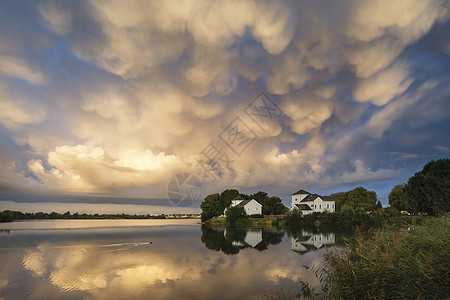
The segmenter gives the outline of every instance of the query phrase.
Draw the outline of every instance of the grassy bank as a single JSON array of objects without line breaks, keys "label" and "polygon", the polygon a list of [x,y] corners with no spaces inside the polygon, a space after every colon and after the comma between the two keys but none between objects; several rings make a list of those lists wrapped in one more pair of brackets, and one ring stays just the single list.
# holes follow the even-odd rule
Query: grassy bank
[{"label": "grassy bank", "polygon": [[[398,210],[387,208],[383,208],[369,213],[362,211],[347,210],[342,212],[327,213],[327,212],[304,215],[298,210],[290,211],[284,215],[274,216],[248,217],[240,219],[236,222],[235,227],[249,227],[276,226],[282,228],[297,228],[309,226],[315,226],[317,227],[328,226],[344,228],[359,226],[365,228],[385,226],[387,224],[392,225],[413,224],[420,223],[423,218],[419,216],[402,216]],[[205,221],[204,224],[226,226],[230,225],[225,218],[218,217]]]},{"label": "grassy bank", "polygon": [[[238,220],[241,222],[237,222],[236,227],[260,227],[277,225],[278,219],[277,217],[267,217],[255,218],[251,217],[243,220]],[[229,225],[226,220],[225,218],[215,218],[202,222],[206,225],[217,226],[225,227]]]},{"label": "grassy bank", "polygon": [[325,266],[322,272],[322,292],[315,293],[305,285],[302,290],[304,298],[339,299],[445,299],[450,297],[450,216],[446,216],[438,218],[427,218],[419,225],[414,225],[401,229],[399,227],[379,229],[368,236],[357,230],[354,238],[346,243],[345,247],[340,251],[328,252],[325,257]]}]

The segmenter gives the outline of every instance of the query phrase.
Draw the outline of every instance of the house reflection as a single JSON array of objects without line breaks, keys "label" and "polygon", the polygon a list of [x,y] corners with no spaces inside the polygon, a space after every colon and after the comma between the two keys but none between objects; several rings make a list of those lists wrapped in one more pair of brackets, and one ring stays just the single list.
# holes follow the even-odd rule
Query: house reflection
[{"label": "house reflection", "polygon": [[291,241],[292,245],[291,248],[292,250],[301,254],[304,254],[310,251],[314,251],[322,248],[328,246],[335,244],[335,233],[315,233],[301,230],[298,235],[291,237]]},{"label": "house reflection", "polygon": [[280,231],[272,229],[253,228],[241,229],[230,229],[232,228],[225,229],[213,228],[209,226],[202,226],[202,235],[201,239],[204,245],[210,250],[221,251],[227,254],[237,254],[240,250],[248,248],[254,249],[259,251],[263,251],[267,249],[269,244],[275,245],[281,243],[282,239],[284,235],[284,231]]},{"label": "house reflection", "polygon": [[[238,247],[244,247],[248,246],[252,248],[255,248],[259,243],[263,241],[262,234],[262,229],[247,229],[246,232],[245,236],[243,241],[239,240],[235,241],[232,241],[232,245]],[[224,235],[226,238],[227,234],[227,230],[224,231]]]}]

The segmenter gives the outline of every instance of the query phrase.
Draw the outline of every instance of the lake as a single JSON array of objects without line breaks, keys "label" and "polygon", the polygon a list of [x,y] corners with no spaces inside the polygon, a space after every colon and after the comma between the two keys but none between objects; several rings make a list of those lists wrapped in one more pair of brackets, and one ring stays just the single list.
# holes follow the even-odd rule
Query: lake
[{"label": "lake", "polygon": [[311,270],[306,270],[303,266],[319,266],[326,247],[332,247],[338,237],[337,233],[312,230],[285,231],[273,228],[229,230],[201,226],[199,220],[38,220],[0,223],[0,300],[19,299],[266,299],[266,295],[274,295],[282,289],[294,296],[300,289],[299,280],[316,285],[317,281]]}]

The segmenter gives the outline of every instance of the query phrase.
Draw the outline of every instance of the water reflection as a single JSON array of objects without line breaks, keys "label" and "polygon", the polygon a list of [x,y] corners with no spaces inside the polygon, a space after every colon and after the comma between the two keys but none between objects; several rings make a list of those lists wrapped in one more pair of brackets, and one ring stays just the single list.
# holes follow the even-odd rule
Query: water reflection
[{"label": "water reflection", "polygon": [[317,251],[323,249],[341,245],[344,240],[352,235],[352,232],[342,231],[336,231],[336,229],[324,226],[318,227],[312,226],[308,226],[303,228],[291,228],[286,230],[287,234],[291,241],[291,250],[302,255],[308,253]]},{"label": "water reflection", "polygon": [[294,236],[291,237],[292,250],[298,253],[303,254],[307,253],[310,251],[316,251],[326,246],[330,246],[335,244],[335,233],[315,233],[307,231],[302,230],[300,235]]},{"label": "water reflection", "polygon": [[210,250],[221,251],[226,254],[237,254],[241,249],[251,248],[260,251],[267,250],[269,245],[276,245],[280,243],[285,234],[284,230],[280,230],[275,228],[258,228],[236,229],[213,228],[209,226],[202,226],[202,234],[201,239],[204,245]]},{"label": "water reflection", "polygon": [[112,227],[80,228],[76,222],[73,229],[61,229],[71,227],[73,222],[65,221],[61,224],[54,220],[48,223],[47,229],[33,229],[34,223],[20,224],[20,229],[11,229],[9,234],[0,234],[0,300],[17,299],[266,299],[265,295],[272,295],[281,289],[295,291],[299,289],[299,280],[315,284],[316,278],[312,272],[299,267],[303,265],[320,265],[324,248],[301,255],[291,251],[291,240],[299,231],[286,232],[275,228],[226,230],[202,227],[198,224],[174,226],[161,222],[161,226],[137,227],[132,221],[125,227],[119,227],[111,220]]}]

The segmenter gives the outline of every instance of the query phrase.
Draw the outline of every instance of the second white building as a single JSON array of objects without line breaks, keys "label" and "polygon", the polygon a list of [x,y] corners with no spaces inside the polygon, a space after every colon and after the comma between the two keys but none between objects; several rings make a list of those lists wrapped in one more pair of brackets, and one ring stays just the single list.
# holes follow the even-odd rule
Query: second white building
[{"label": "second white building", "polygon": [[312,194],[304,190],[300,190],[292,194],[291,205],[291,209],[300,209],[304,215],[306,215],[315,212],[325,212],[323,211],[334,212],[335,210],[335,201],[332,197],[328,196],[321,196],[317,194]]}]

